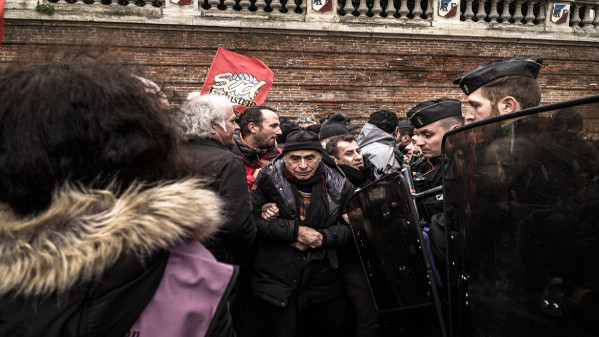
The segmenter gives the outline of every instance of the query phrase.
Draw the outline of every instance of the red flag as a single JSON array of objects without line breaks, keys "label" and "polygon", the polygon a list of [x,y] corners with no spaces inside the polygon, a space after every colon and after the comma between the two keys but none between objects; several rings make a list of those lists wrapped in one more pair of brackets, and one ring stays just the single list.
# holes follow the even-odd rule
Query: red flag
[{"label": "red flag", "polygon": [[4,30],[4,10],[5,0],[0,0],[0,47],[2,42]]},{"label": "red flag", "polygon": [[232,52],[219,47],[215,56],[202,89],[201,94],[212,93],[227,96],[232,103],[236,105],[236,109],[242,112],[249,107],[263,104],[270,89],[273,83],[274,74],[262,61]]}]

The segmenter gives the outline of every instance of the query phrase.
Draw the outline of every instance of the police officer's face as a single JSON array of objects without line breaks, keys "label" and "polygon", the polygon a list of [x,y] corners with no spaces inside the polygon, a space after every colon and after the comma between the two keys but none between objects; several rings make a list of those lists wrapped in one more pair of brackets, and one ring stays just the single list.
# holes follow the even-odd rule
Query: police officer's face
[{"label": "police officer's face", "polygon": [[437,157],[441,155],[443,134],[444,135],[446,131],[443,127],[441,121],[437,121],[430,124],[420,128],[414,130],[417,136],[418,135],[416,144],[420,149],[421,153],[428,158],[432,158]]},{"label": "police officer's face", "polygon": [[494,108],[491,101],[482,94],[481,87],[470,94],[467,99],[469,106],[467,111],[465,115],[465,123],[468,124],[478,121],[486,119],[491,117],[495,114],[498,114]]},{"label": "police officer's face", "polygon": [[345,141],[338,141],[337,146],[338,152],[336,157],[333,158],[337,164],[344,164],[352,167],[357,169],[364,166],[363,157],[361,153],[361,149],[356,141],[349,142]]},{"label": "police officer's face", "polygon": [[285,154],[283,159],[285,164],[286,169],[288,170],[291,175],[299,180],[307,180],[313,176],[320,163],[322,159],[322,155],[314,150],[298,150],[296,151],[291,151]]}]

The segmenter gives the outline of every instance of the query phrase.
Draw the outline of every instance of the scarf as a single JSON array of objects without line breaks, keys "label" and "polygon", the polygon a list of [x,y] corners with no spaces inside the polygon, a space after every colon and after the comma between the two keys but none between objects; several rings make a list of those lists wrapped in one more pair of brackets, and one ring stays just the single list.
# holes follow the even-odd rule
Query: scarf
[{"label": "scarf", "polygon": [[[289,180],[296,203],[298,214],[298,218],[300,225],[310,227],[316,229],[320,229],[325,226],[328,218],[328,207],[326,189],[324,178],[324,165],[321,161],[313,176],[306,180],[299,180],[291,175],[287,169],[285,169],[285,177]],[[309,196],[309,203],[305,212],[305,217],[302,221],[300,217],[303,205],[302,196],[300,196],[300,190],[304,196]]]},{"label": "scarf", "polygon": [[338,164],[338,167],[343,171],[347,178],[354,186],[356,188],[362,187],[374,181],[375,179],[374,172],[374,168],[372,164],[364,157],[364,165],[358,169],[348,165],[342,164]]}]

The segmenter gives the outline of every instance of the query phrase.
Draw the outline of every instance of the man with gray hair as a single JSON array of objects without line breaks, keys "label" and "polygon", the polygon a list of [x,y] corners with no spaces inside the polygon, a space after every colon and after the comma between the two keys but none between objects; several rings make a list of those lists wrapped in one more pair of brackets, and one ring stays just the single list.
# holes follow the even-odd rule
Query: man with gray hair
[{"label": "man with gray hair", "polygon": [[252,208],[245,178],[245,170],[243,162],[226,147],[234,146],[233,133],[240,128],[235,121],[236,116],[230,102],[224,96],[214,95],[200,95],[192,93],[176,114],[183,138],[182,150],[190,165],[197,174],[210,179],[209,186],[218,193],[225,202],[226,220],[212,241],[204,243],[219,261],[243,266],[243,260],[256,235],[256,227],[251,216]]}]

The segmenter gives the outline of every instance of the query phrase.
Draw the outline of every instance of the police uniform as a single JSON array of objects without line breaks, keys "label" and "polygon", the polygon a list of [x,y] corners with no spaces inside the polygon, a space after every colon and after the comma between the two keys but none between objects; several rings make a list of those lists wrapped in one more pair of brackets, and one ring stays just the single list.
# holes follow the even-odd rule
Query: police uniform
[{"label": "police uniform", "polygon": [[[460,101],[455,99],[442,98],[435,100],[430,100],[417,105],[408,112],[407,116],[414,127],[418,129],[440,120],[451,117],[458,116],[462,116]],[[414,164],[411,168],[413,173],[413,180],[416,191],[420,193],[432,188],[442,185],[443,174],[441,168],[441,156],[433,158],[427,158]],[[431,215],[443,212],[443,205],[442,192],[428,198],[418,203],[420,217],[429,222]]]}]

